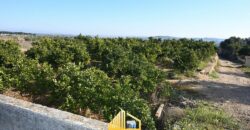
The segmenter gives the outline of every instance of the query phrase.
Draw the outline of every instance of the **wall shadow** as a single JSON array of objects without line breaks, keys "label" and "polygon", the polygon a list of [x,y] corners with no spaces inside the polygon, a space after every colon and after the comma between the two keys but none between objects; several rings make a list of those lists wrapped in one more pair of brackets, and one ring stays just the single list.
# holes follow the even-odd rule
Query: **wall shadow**
[{"label": "wall shadow", "polygon": [[[205,99],[210,101],[221,102],[225,102],[230,101],[242,104],[249,105],[250,105],[250,85],[248,86],[244,86],[233,84],[220,83],[212,81],[199,81],[195,82],[191,81],[192,82],[186,82],[180,85],[185,86],[187,85],[197,87],[196,91],[204,95],[205,95],[206,98]],[[201,99],[204,99],[204,97],[201,97]]]}]

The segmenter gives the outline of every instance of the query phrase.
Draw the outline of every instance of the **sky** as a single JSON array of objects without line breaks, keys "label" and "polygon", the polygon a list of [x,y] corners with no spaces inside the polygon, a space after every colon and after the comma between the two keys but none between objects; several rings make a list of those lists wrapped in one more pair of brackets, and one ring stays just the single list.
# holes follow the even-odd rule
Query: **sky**
[{"label": "sky", "polygon": [[250,0],[2,0],[0,4],[0,30],[5,31],[19,31],[36,33],[57,34],[77,34],[107,36],[165,36],[188,37],[206,37],[227,38],[231,36],[250,37]]}]

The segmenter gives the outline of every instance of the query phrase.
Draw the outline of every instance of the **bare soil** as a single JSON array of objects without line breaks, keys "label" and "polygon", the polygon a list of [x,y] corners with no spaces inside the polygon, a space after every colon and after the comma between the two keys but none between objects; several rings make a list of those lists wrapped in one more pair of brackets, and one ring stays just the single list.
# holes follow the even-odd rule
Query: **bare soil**
[{"label": "bare soil", "polygon": [[205,95],[205,100],[211,101],[212,102],[217,106],[221,107],[228,113],[238,120],[244,130],[250,130],[250,77],[243,72],[241,71],[240,66],[242,65],[225,60],[221,59],[219,60],[220,64],[217,69],[218,77],[219,78],[214,79],[207,75],[199,74],[197,79],[185,80],[181,81],[183,86],[188,86],[197,92],[203,95]]},{"label": "bare soil", "polygon": [[24,52],[28,50],[32,47],[31,43],[33,42],[31,41],[27,41],[25,40],[25,36],[21,36],[17,35],[18,36],[11,36],[13,35],[9,36],[1,36],[0,34],[0,40],[4,40],[5,41],[9,40],[13,40],[17,42],[20,46],[21,47],[21,51]]}]

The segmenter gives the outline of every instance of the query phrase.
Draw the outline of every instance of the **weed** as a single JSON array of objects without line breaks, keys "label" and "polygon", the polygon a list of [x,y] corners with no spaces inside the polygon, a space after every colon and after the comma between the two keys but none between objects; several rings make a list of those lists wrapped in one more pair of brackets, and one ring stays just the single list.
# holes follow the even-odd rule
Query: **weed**
[{"label": "weed", "polygon": [[185,109],[186,115],[181,119],[173,124],[171,129],[193,130],[208,130],[227,129],[235,130],[239,129],[239,125],[238,124],[233,118],[228,115],[222,110],[219,108],[214,106],[207,102],[201,101],[198,102],[198,107],[194,108],[187,108]]},{"label": "weed", "polygon": [[241,69],[244,73],[245,71],[245,75],[246,73],[249,77],[250,75],[250,67],[242,67]]},{"label": "weed", "polygon": [[216,71],[212,71],[209,75],[209,77],[213,78],[214,79],[218,79],[219,77],[218,73]]}]

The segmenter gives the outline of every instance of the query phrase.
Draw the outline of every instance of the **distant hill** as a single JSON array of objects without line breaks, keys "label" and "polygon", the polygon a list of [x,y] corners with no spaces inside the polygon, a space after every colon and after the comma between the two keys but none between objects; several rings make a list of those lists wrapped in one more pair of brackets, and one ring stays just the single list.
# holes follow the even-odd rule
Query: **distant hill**
[{"label": "distant hill", "polygon": [[[225,40],[221,38],[187,38],[190,39],[201,40],[211,42],[211,41],[216,43],[217,44],[221,43],[221,42]],[[173,39],[180,39],[185,37],[179,37],[165,36],[156,36],[153,38],[160,38],[164,40],[167,39],[165,40],[170,39],[170,40]]]},{"label": "distant hill", "polygon": [[[5,35],[30,35],[45,36],[62,36],[62,37],[66,36],[66,37],[70,36],[71,37],[75,35],[58,34],[41,34],[35,33],[37,34],[33,33],[19,32],[4,31],[0,31],[0,35],[4,34]],[[186,38],[188,39],[201,40],[211,42],[211,41],[216,43],[216,45],[218,45],[223,41],[226,39],[218,38],[210,38],[206,37],[204,38]],[[185,38],[186,37],[181,37],[165,36],[152,36],[155,38],[160,38],[164,40],[168,40],[177,39]],[[137,37],[135,38],[148,39],[148,37],[147,37]],[[100,36],[103,37],[113,37],[111,36]]]},{"label": "distant hill", "polygon": [[20,32],[16,32],[4,31],[0,31],[0,34],[15,35],[37,35],[33,33]]},{"label": "distant hill", "polygon": [[[204,41],[208,41],[208,42],[212,41],[216,43],[220,43],[226,39],[218,38],[196,38],[198,39],[202,39]],[[195,38],[194,37],[194,39],[195,39]]]},{"label": "distant hill", "polygon": [[176,37],[168,36],[154,36],[154,38],[160,38],[164,40],[169,40],[178,39],[182,39],[180,37]]}]

